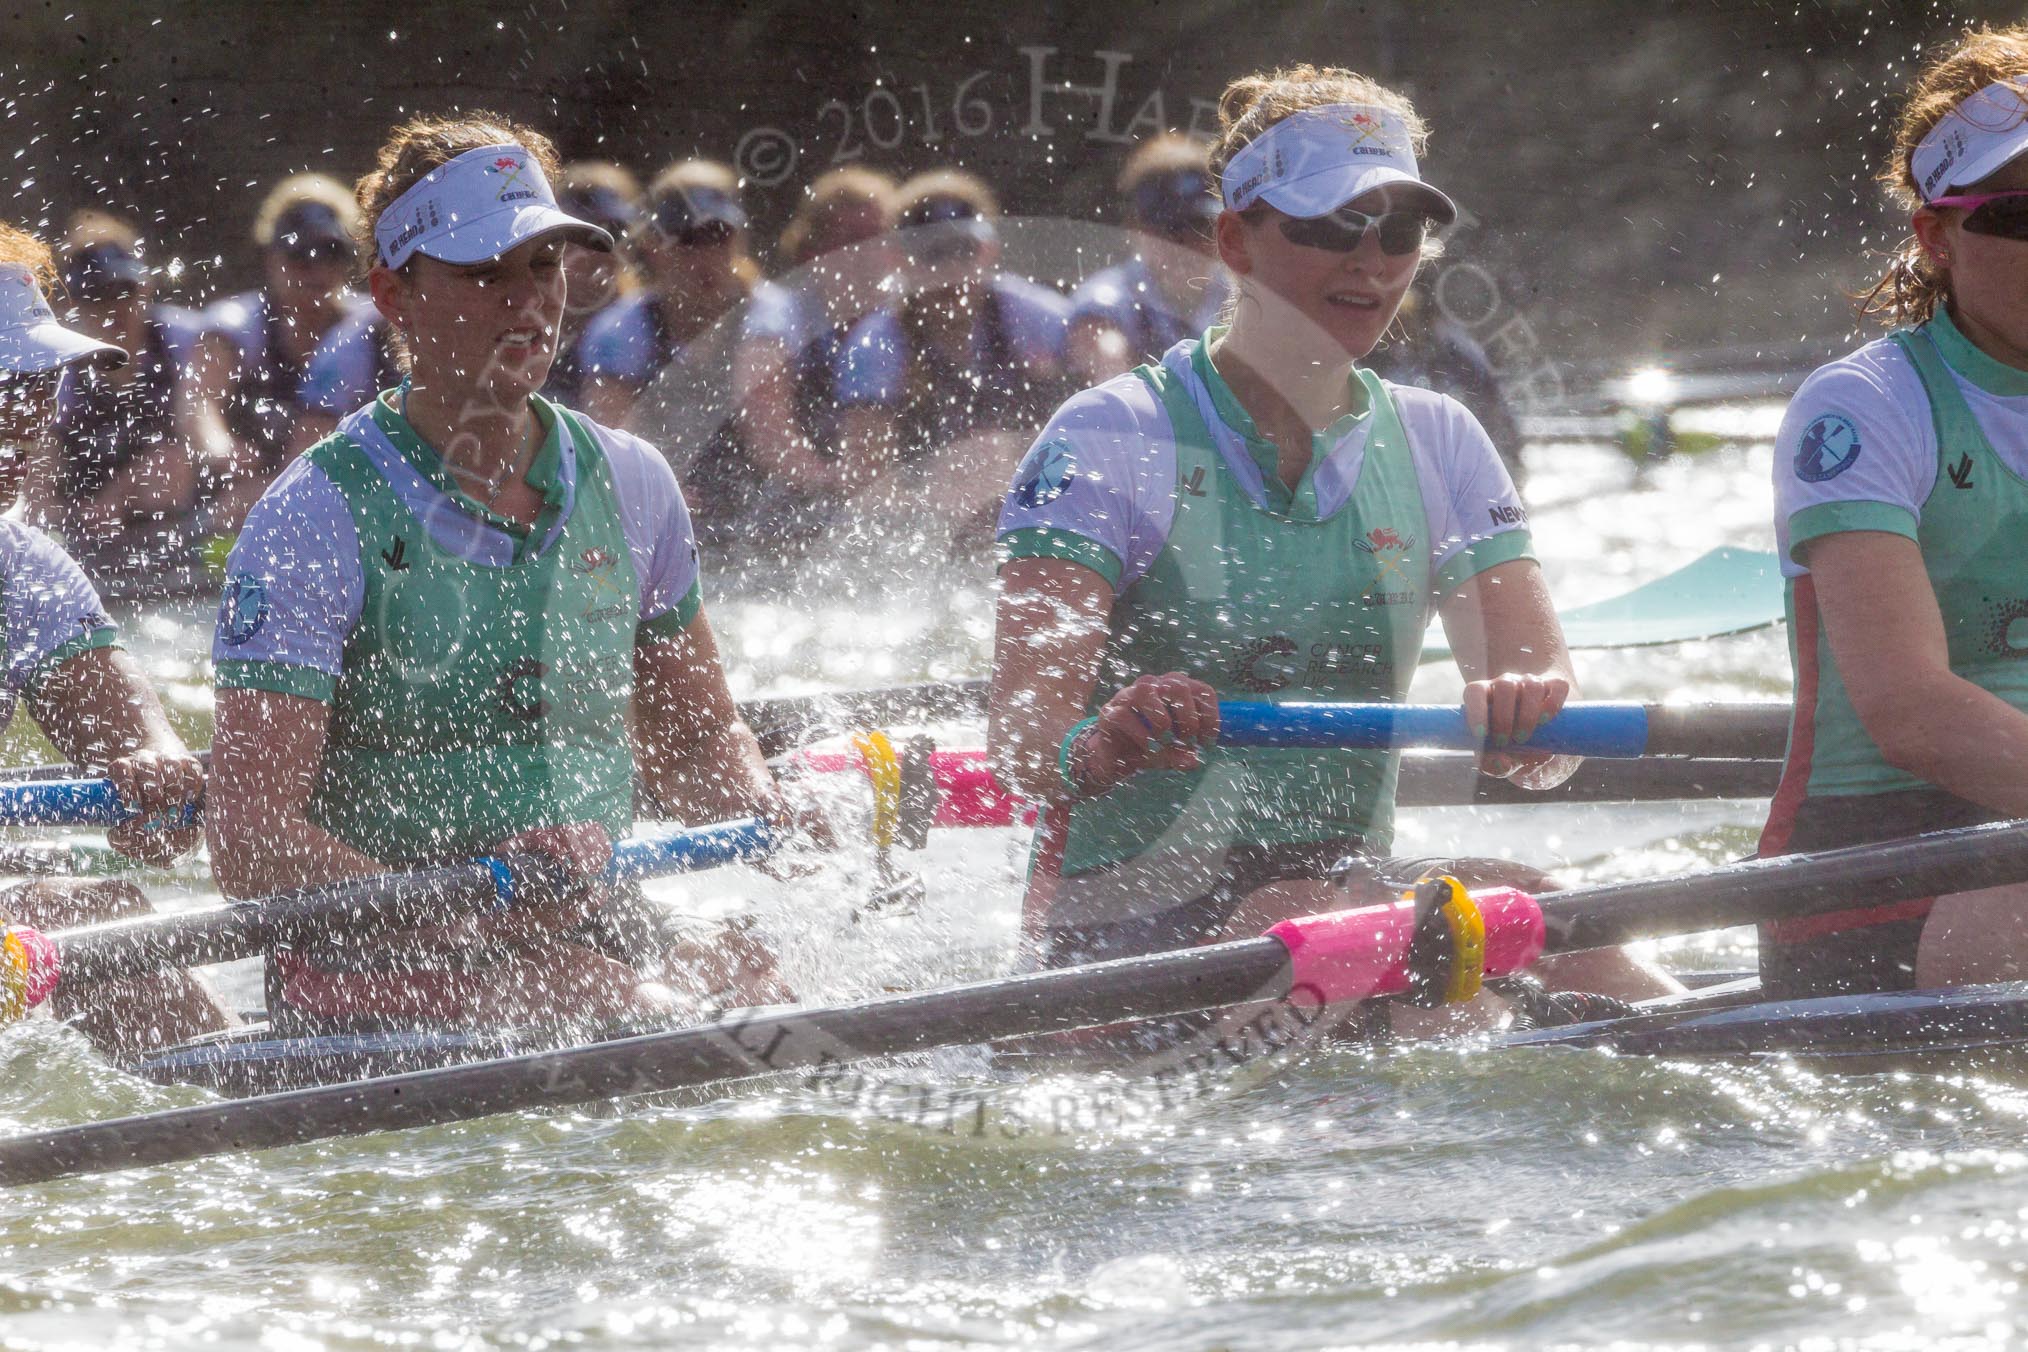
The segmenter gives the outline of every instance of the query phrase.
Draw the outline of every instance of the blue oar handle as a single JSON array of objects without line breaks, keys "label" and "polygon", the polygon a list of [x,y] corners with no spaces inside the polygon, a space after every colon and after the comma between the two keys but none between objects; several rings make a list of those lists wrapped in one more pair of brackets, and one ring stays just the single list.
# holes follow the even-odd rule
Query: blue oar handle
[{"label": "blue oar handle", "polygon": [[[1373,749],[1410,746],[1469,751],[1485,750],[1487,742],[1468,725],[1462,707],[1395,704],[1328,704],[1220,702],[1220,744],[1245,747]],[[1531,751],[1613,758],[1637,758],[1649,752],[1649,711],[1643,704],[1593,702],[1570,705],[1536,729],[1525,745]]]},{"label": "blue oar handle", "polygon": [[[783,833],[763,819],[751,818],[671,831],[658,835],[627,838],[616,842],[604,878],[608,883],[631,881],[764,859],[781,841]],[[486,856],[472,862],[490,873],[495,896],[494,910],[505,911],[522,903],[530,886],[538,897],[568,884],[559,865],[536,856]]]},{"label": "blue oar handle", "polygon": [[781,843],[781,832],[766,821],[755,818],[718,823],[657,836],[625,839],[617,843],[606,875],[609,881],[628,881],[761,859]]},{"label": "blue oar handle", "polygon": [[[121,800],[110,779],[70,779],[0,785],[0,825],[70,825],[115,826],[139,816],[139,811]],[[197,820],[198,809],[188,806],[164,821],[167,826],[187,825]]]}]

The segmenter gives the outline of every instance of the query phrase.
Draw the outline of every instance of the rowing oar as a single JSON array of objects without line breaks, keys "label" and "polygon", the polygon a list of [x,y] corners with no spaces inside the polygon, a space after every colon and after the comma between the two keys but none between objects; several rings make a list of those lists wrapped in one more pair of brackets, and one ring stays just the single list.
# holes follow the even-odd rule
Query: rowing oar
[{"label": "rowing oar", "polygon": [[[0,951],[0,984],[22,982],[31,1005],[58,982],[92,982],[183,966],[232,961],[270,948],[337,932],[363,934],[444,922],[461,915],[494,913],[556,893],[565,880],[554,862],[534,856],[507,855],[395,874],[353,879],[198,910],[147,916],[45,935],[19,928],[8,931],[5,951]],[[628,881],[761,858],[776,845],[777,831],[757,817],[618,841],[605,877],[610,881]]]},{"label": "rowing oar", "polygon": [[[11,1185],[359,1134],[439,1124],[536,1107],[571,1105],[954,1045],[1004,1040],[1265,1001],[1341,1004],[1405,990],[1417,908],[1404,902],[1284,922],[1262,937],[843,1006],[774,1012],[736,1011],[717,1023],[575,1047],[39,1132],[0,1142],[0,1184]],[[1738,864],[1684,876],[1577,889],[1538,899],[1512,889],[1491,889],[1473,899],[1483,923],[1483,972],[1492,977],[1523,968],[1541,954],[1610,946],[1630,940],[1782,918],[2028,880],[2028,821],[1942,832],[1906,841]]]},{"label": "rowing oar", "polygon": [[[1678,707],[1633,703],[1594,702],[1571,704],[1537,728],[1527,744],[1529,750],[1613,758],[1652,756],[1763,757],[1779,754],[1788,719],[1788,706],[1769,703]],[[1247,747],[1374,749],[1406,747],[1475,751],[1487,749],[1487,740],[1470,726],[1460,705],[1259,703],[1221,702],[1220,744]],[[0,825],[115,825],[136,815],[105,779],[68,779],[0,784]]]}]

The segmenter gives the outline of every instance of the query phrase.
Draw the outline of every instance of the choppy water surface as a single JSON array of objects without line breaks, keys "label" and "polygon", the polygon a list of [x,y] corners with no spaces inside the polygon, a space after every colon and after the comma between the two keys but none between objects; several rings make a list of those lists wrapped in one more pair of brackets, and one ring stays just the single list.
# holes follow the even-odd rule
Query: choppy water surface
[{"label": "choppy water surface", "polygon": [[[1428,1046],[1401,1053],[1322,1048],[1165,1094],[1111,1074],[1018,1077],[964,1050],[825,1081],[752,1086],[724,1098],[512,1117],[64,1183],[0,1197],[0,1347],[929,1347],[1282,1348],[1369,1345],[2008,1344],[2020,1330],[2028,1183],[2024,1084],[1969,1076],[1831,1077],[1784,1064],[1718,1067]],[[860,540],[791,579],[747,577],[711,607],[743,692],[980,673],[991,623],[982,567],[958,580],[932,560]],[[723,875],[688,885],[692,906],[758,905],[806,994],[840,999],[988,975],[1012,954],[1020,848],[1010,833],[948,834],[924,856],[931,899],[918,916],[849,918],[867,863],[857,851],[794,888]],[[1766,447],[1661,466],[1636,483],[1622,460],[1594,447],[1534,451],[1538,543],[1566,605],[1609,594],[1724,542],[1766,547]],[[1426,812],[1404,824],[1404,848],[1473,846],[1599,878],[1665,872],[1745,853],[1757,804]],[[70,1035],[42,1021],[0,1032],[0,1126],[10,1131],[204,1101],[202,1092],[148,1087],[105,1067]],[[1587,695],[1632,698],[1771,698],[1787,688],[1779,635],[1583,658]],[[164,680],[190,675],[191,632],[164,616],[137,641]],[[1677,946],[1683,963],[1739,966],[1751,951],[1725,935]],[[1417,693],[1441,699],[1457,678],[1431,672]]]}]

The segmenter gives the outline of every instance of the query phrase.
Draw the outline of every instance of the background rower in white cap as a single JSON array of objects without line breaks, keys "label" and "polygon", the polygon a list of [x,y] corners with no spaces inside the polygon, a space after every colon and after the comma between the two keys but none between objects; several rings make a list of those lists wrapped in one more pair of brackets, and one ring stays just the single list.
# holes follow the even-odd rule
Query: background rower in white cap
[{"label": "background rower in white cap", "polygon": [[[145,816],[108,832],[112,846],[137,859],[161,863],[194,846],[198,828],[149,829],[147,819],[195,805],[203,795],[204,769],[176,735],[138,665],[118,645],[117,631],[83,571],[49,536],[14,519],[0,518],[0,608],[5,608],[4,672],[0,672],[0,727],[9,721],[19,699],[56,750],[90,774],[107,775]],[[47,438],[59,384],[67,371],[83,365],[118,366],[128,353],[57,324],[43,289],[55,278],[48,246],[17,228],[0,224],[0,510],[13,504],[29,453]],[[232,1021],[200,979],[182,971],[58,990],[49,1006],[56,1016],[73,1023],[109,1055],[125,1058],[226,1026]],[[0,893],[0,922],[11,920],[49,931],[150,913],[150,903],[131,883],[52,881],[23,883]]]},{"label": "background rower in white cap", "polygon": [[[1431,228],[1455,218],[1451,199],[1422,180],[1416,157],[1426,129],[1404,97],[1354,72],[1303,66],[1242,78],[1225,90],[1210,168],[1223,190],[1215,244],[1237,285],[1225,325],[1178,343],[1158,362],[1075,396],[1059,409],[1019,469],[1001,516],[1002,567],[990,739],[1011,785],[1051,804],[1037,847],[1026,914],[1045,964],[1118,957],[1248,934],[1288,917],[1347,903],[1324,878],[1340,858],[1357,857],[1373,879],[1416,879],[1424,863],[1391,861],[1393,756],[1257,752],[1213,746],[1219,698],[1360,702],[1404,699],[1430,616],[1441,615],[1465,680],[1464,707],[1497,748],[1481,768],[1532,789],[1560,783],[1575,762],[1526,752],[1527,736],[1573,692],[1571,665],[1527,530],[1527,515],[1485,431],[1455,399],[1382,381],[1358,365],[1389,326],[1423,258]],[[1616,952],[1552,969],[1551,980],[1629,998],[1672,987]],[[1536,870],[1485,860],[1449,864],[1463,879],[1543,884]]]}]

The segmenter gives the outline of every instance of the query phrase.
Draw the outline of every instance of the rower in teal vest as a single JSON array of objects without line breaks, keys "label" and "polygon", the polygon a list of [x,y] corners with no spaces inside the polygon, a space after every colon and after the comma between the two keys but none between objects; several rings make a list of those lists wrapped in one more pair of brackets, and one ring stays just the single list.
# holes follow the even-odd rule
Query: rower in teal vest
[{"label": "rower in teal vest", "polygon": [[[1912,234],[1863,308],[1901,327],[1815,372],[1796,393],[1779,434],[1774,466],[1778,534],[1786,573],[1796,697],[1786,768],[1762,841],[1762,854],[1834,848],[2028,814],[2028,351],[2028,26],[1973,33],[1926,64],[1910,88],[1885,181],[1912,216]],[[2027,887],[2014,886],[1881,906],[1855,895],[1851,911],[1763,927],[1760,971],[1771,992],[1795,997],[2028,977]]]},{"label": "rower in teal vest", "polygon": [[[1396,753],[1212,748],[1218,699],[1401,701],[1432,613],[1442,615],[1466,677],[1465,709],[1498,746],[1481,768],[1535,789],[1562,782],[1576,762],[1527,752],[1527,736],[1572,693],[1571,665],[1529,539],[1526,513],[1496,451],[1470,412],[1447,396],[1390,385],[1357,366],[1388,327],[1424,256],[1430,227],[1452,221],[1457,208],[1418,174],[1425,127],[1404,98],[1353,72],[1303,67],[1242,79],[1226,90],[1212,169],[1223,185],[1216,250],[1237,281],[1228,324],[1173,346],[1161,360],[1072,397],[1050,420],[1019,469],[1000,521],[1003,563],[991,715],[991,745],[1003,774],[1048,806],[1034,849],[1027,917],[1039,960],[1049,965],[1130,955],[1254,933],[1288,916],[1347,905],[1322,879],[1348,856],[1372,879],[1413,883],[1423,865],[1390,860]],[[1556,973],[1557,979],[1623,996],[1659,993],[1671,985],[1610,953]],[[1467,880],[1545,881],[1533,870],[1470,860],[1449,865]]]},{"label": "rower in teal vest", "polygon": [[251,512],[233,552],[214,644],[219,700],[208,816],[215,870],[227,895],[257,894],[485,852],[532,851],[556,858],[581,879],[568,900],[533,912],[349,943],[342,939],[272,955],[270,996],[276,1017],[327,1030],[375,1025],[597,1023],[670,1010],[673,985],[746,1003],[785,996],[765,947],[738,930],[700,941],[672,935],[638,899],[592,885],[635,813],[635,774],[664,813],[693,823],[759,814],[789,826],[792,814],[733,705],[702,604],[689,516],[667,459],[636,437],[599,426],[534,394],[549,372],[565,300],[565,245],[611,248],[605,231],[560,212],[548,187],[556,156],[545,137],[489,114],[412,121],[397,129],[358,191],[373,258],[372,300],[405,345],[408,378],[351,415],[287,469]]}]

